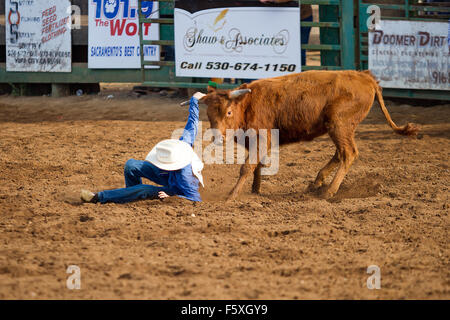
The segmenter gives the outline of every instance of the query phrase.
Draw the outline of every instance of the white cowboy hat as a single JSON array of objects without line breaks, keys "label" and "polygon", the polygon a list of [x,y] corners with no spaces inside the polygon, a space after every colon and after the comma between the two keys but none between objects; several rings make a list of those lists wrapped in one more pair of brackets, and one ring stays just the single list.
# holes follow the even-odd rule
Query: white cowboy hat
[{"label": "white cowboy hat", "polygon": [[198,179],[202,186],[204,186],[203,179],[201,172],[203,168],[203,163],[190,145],[183,141],[174,139],[168,139],[160,142],[150,151],[145,160],[164,170],[172,171],[181,169],[191,163],[193,173]]},{"label": "white cowboy hat", "polygon": [[168,139],[160,142],[150,151],[145,160],[148,161],[156,166],[161,169],[171,171],[178,170],[183,168],[192,162],[194,154],[193,148],[187,143],[183,141],[174,139]]}]

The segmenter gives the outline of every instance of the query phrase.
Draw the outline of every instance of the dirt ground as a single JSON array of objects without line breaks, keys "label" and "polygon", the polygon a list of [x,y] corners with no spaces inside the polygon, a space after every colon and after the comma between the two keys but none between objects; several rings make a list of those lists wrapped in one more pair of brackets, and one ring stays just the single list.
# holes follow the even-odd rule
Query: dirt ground
[{"label": "dirt ground", "polygon": [[[201,191],[204,202],[194,203],[174,197],[165,201],[151,200],[120,205],[80,204],[79,195],[81,187],[96,191],[123,186],[123,164],[130,158],[143,159],[156,142],[169,137],[173,130],[184,126],[188,111],[177,106],[182,99],[160,97],[157,93],[137,98],[129,95],[126,87],[120,92],[109,86],[100,95],[62,98],[1,96],[0,104],[0,299],[70,299],[74,298],[121,299],[450,299],[449,207],[450,105],[423,107],[387,102],[387,106],[398,125],[409,121],[421,124],[422,131],[417,140],[394,135],[376,104],[358,129],[356,138],[360,153],[336,196],[328,201],[306,191],[308,184],[335,152],[331,140],[325,136],[311,142],[284,146],[280,152],[280,169],[277,175],[264,177],[261,195],[252,195],[249,181],[239,199],[228,204],[223,201],[239,175],[239,165],[207,165],[203,171],[206,188]],[[81,271],[81,290],[69,290],[66,286],[68,265],[78,265]],[[381,290],[369,290],[366,285],[369,265],[379,265],[381,273]],[[210,126],[202,109],[203,130]],[[113,92],[114,99],[105,98]]]}]

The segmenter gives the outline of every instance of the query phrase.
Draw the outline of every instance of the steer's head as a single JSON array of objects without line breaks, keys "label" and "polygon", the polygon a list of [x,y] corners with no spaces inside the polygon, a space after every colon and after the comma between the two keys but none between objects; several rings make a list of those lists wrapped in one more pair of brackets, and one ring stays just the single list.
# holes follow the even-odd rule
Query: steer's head
[{"label": "steer's head", "polygon": [[245,83],[238,88],[231,90],[218,90],[212,87],[208,87],[208,92],[200,101],[207,105],[207,114],[210,122],[211,128],[218,129],[224,138],[227,129],[232,129],[236,130],[245,126],[245,116],[246,104],[250,103],[248,98],[251,91]]}]

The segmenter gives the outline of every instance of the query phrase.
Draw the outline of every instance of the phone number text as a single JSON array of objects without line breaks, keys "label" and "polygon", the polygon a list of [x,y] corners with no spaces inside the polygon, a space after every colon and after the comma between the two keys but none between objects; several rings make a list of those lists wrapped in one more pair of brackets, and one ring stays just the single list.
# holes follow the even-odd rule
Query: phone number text
[{"label": "phone number text", "polygon": [[260,70],[265,71],[294,72],[298,66],[295,64],[267,64],[261,65],[257,63],[235,63],[235,64],[227,62],[205,62],[207,63],[199,62],[191,62],[183,61],[180,65],[181,69],[201,69],[203,68],[207,70],[224,70],[247,71],[256,71]]}]

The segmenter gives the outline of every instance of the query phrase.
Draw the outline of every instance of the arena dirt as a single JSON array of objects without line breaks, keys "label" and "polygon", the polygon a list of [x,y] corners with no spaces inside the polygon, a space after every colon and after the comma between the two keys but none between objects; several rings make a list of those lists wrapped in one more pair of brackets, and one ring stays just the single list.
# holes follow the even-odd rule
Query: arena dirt
[{"label": "arena dirt", "polygon": [[[38,299],[83,298],[110,299],[450,299],[449,242],[449,205],[450,105],[415,107],[388,102],[387,106],[398,125],[410,121],[420,124],[422,131],[417,140],[394,135],[375,104],[367,118],[358,128],[356,138],[360,153],[336,196],[328,201],[306,191],[308,185],[335,151],[327,135],[311,142],[289,145],[281,149],[279,174],[263,178],[261,195],[250,194],[250,180],[238,200],[228,203],[223,202],[239,174],[239,165],[207,165],[204,170],[205,189],[201,191],[204,203],[193,203],[175,197],[164,201],[152,200],[120,205],[80,204],[79,195],[81,187],[96,191],[123,186],[123,166],[128,158],[143,159],[155,143],[170,136],[173,130],[184,126],[188,111],[177,106],[181,99],[162,98],[155,94],[139,98],[129,96],[126,92],[114,92],[114,99],[106,99],[107,95],[59,98],[42,97],[26,98],[0,96],[0,299]],[[66,269],[70,264],[81,267],[81,290],[66,289]],[[378,265],[381,271],[381,290],[369,290],[366,285],[368,265]],[[203,107],[201,114],[204,130],[209,126]]]}]

